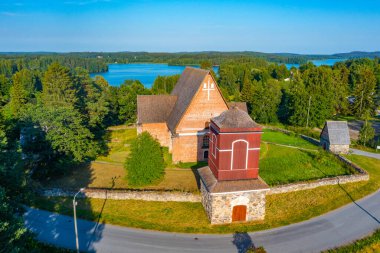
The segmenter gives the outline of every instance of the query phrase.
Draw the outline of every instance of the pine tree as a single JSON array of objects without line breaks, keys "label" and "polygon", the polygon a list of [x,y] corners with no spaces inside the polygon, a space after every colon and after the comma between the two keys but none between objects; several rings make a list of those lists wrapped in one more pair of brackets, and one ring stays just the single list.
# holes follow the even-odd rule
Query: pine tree
[{"label": "pine tree", "polygon": [[241,95],[240,96],[241,101],[243,101],[249,103],[249,104],[252,103],[253,95],[253,86],[251,80],[250,81],[249,71],[246,70],[244,74],[242,85]]},{"label": "pine tree", "polygon": [[24,108],[27,103],[30,102],[35,91],[35,85],[36,81],[32,73],[28,69],[24,69],[15,73],[12,78],[13,84],[10,90],[10,107],[13,115],[18,115]]},{"label": "pine tree", "polygon": [[64,67],[57,63],[52,63],[48,68],[44,75],[42,82],[43,86],[42,95],[42,99],[43,103],[47,106],[64,107],[70,107],[72,108],[77,107],[78,99],[77,95],[78,93],[78,88],[75,83],[72,77],[68,68]]}]

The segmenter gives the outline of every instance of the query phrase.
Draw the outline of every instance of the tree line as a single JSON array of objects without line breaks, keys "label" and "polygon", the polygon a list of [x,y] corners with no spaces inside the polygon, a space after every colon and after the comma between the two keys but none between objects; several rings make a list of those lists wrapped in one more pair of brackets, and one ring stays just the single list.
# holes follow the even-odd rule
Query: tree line
[{"label": "tree line", "polygon": [[108,64],[115,63],[166,63],[170,65],[200,65],[202,62],[209,61],[214,65],[218,65],[230,61],[241,62],[254,61],[258,59],[276,63],[290,63],[301,64],[305,63],[309,60],[313,60],[329,58],[338,58],[338,56],[318,55],[277,54],[254,52],[208,52],[186,53],[159,53],[137,52],[117,52],[113,53],[93,52],[63,53],[0,53],[0,73],[9,77],[18,71],[24,68],[31,70],[46,70],[49,65],[56,62],[71,69],[78,67],[84,68],[91,73],[98,73],[108,71]]},{"label": "tree line", "polygon": [[262,65],[255,63],[237,63],[231,62],[220,65],[219,76],[219,84],[225,97],[229,100],[248,102],[251,115],[255,120],[261,123],[275,123],[279,122],[297,126],[312,127],[321,127],[325,120],[338,115],[352,115],[362,119],[367,119],[375,115],[375,111],[380,103],[380,59],[358,59],[337,63],[333,66],[316,66],[310,62],[297,68],[288,69],[283,65],[270,64]]}]

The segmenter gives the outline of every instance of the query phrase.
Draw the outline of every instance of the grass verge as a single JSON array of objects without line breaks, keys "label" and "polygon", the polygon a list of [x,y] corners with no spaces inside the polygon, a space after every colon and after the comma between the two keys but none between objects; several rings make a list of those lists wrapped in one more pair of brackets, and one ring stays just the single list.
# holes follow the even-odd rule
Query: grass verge
[{"label": "grass verge", "polygon": [[348,245],[345,245],[341,247],[325,251],[324,253],[349,253],[353,252],[360,253],[373,253],[380,252],[380,230],[376,230],[372,235],[362,239],[356,241]]},{"label": "grass verge", "polygon": [[[240,224],[220,225],[210,225],[201,203],[171,202],[152,202],[133,200],[116,200],[84,199],[80,200],[77,209],[80,218],[119,225],[140,228],[174,232],[197,233],[227,233],[253,231],[272,228],[306,220],[335,209],[351,202],[351,198],[356,200],[376,191],[380,186],[380,165],[379,160],[353,155],[346,156],[370,173],[370,181],[340,185],[326,186],[308,190],[267,196],[266,215],[265,221]],[[72,198],[39,198],[34,202],[34,207],[70,215],[72,215]]]}]

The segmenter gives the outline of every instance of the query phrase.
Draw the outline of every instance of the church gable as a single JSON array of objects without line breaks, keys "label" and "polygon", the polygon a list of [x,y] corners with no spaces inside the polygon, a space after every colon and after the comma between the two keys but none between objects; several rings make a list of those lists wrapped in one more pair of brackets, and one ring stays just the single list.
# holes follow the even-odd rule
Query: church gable
[{"label": "church gable", "polygon": [[177,96],[177,100],[170,115],[169,116],[167,122],[168,127],[172,133],[175,133],[177,127],[186,110],[187,110],[190,104],[198,90],[202,82],[209,73],[209,71],[190,67],[186,67],[184,71],[180,77],[171,94],[173,96]]},{"label": "church gable", "polygon": [[210,122],[210,118],[217,116],[224,111],[228,109],[228,107],[215,81],[209,72],[202,81],[198,84],[198,88],[186,111],[185,111],[178,124],[175,132],[192,132],[201,130],[208,127],[208,122]]}]

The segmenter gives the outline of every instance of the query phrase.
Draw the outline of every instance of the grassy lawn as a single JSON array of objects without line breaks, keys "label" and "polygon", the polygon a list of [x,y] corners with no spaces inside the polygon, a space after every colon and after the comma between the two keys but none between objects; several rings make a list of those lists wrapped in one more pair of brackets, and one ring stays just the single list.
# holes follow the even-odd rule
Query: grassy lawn
[{"label": "grassy lawn", "polygon": [[108,145],[109,147],[109,154],[106,156],[101,156],[97,158],[97,161],[101,161],[113,163],[120,163],[124,164],[125,160],[129,153],[129,147],[131,143],[132,140],[137,137],[137,132],[135,128],[131,128],[123,129],[116,128],[116,130],[111,130],[109,131],[110,135],[110,141]]},{"label": "grassy lawn", "polygon": [[343,246],[338,248],[325,251],[325,253],[349,253],[353,252],[360,253],[373,253],[380,252],[380,230],[378,230],[370,236],[356,241],[351,244]]},{"label": "grassy lawn", "polygon": [[291,146],[308,149],[317,150],[319,146],[316,146],[296,135],[290,135],[268,129],[264,129],[264,132],[262,136],[262,141],[275,143],[285,145]]},{"label": "grassy lawn", "polygon": [[265,180],[268,185],[276,185],[308,180],[313,180],[321,178],[355,173],[349,167],[345,165],[332,155],[324,151],[313,152],[280,146],[267,144],[268,150],[265,159],[260,160],[260,176]]},{"label": "grassy lawn", "polygon": [[[350,171],[332,156],[319,156],[317,147],[304,140],[297,136],[286,135],[282,132],[266,131],[264,134],[265,140],[270,142],[316,150],[314,151],[307,151],[264,143],[261,143],[260,162],[260,176],[270,185],[284,184],[298,181],[311,180],[350,173]],[[130,128],[117,128],[114,130],[110,131],[110,140],[109,144],[110,150],[108,156],[102,156],[92,163],[73,169],[71,173],[59,178],[44,182],[44,185],[48,187],[57,187],[77,189],[84,187],[113,188],[120,189],[125,188],[129,188],[126,178],[126,171],[123,167],[124,162],[129,152],[129,146],[131,142],[136,136],[136,129]],[[157,184],[143,188],[147,189],[168,190],[174,190],[196,192],[198,191],[195,173],[196,169],[207,165],[207,162],[173,164],[171,161],[171,156],[167,148],[163,148],[164,157],[167,167],[165,174],[164,180]]]},{"label": "grassy lawn", "polygon": [[[308,190],[267,196],[266,217],[264,221],[241,224],[221,225],[210,225],[201,203],[169,202],[151,202],[135,200],[115,200],[81,199],[78,206],[79,217],[92,220],[126,226],[175,232],[222,233],[253,231],[272,228],[306,220],[335,209],[341,206],[352,202],[351,198],[358,199],[375,191],[380,188],[380,162],[375,159],[353,155],[346,156],[370,173],[370,181],[340,185],[326,186]],[[72,207],[71,198],[38,198],[33,206],[43,209],[71,215]]]},{"label": "grassy lawn", "polygon": [[[44,186],[49,187],[59,187],[73,189],[78,189],[84,187],[109,188],[120,189],[130,188],[126,179],[126,171],[122,164],[113,164],[94,162],[87,166],[83,166],[74,170],[71,174],[65,176],[48,182],[44,182]],[[192,169],[171,169],[169,168],[165,170],[165,177],[161,182],[155,185],[143,187],[145,189],[168,190],[173,190],[194,192],[198,192],[197,182]]]}]

